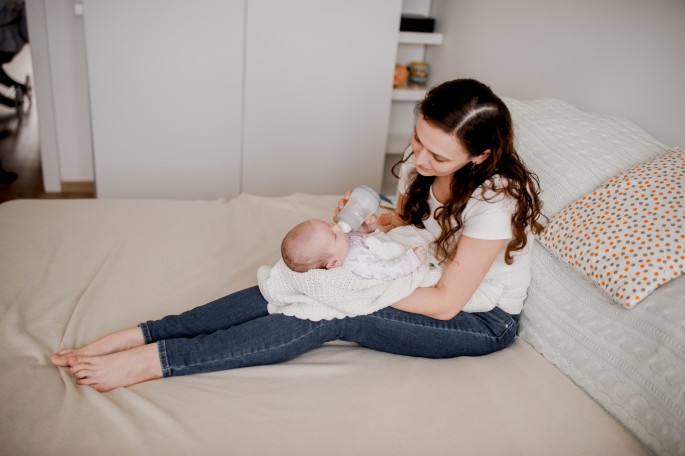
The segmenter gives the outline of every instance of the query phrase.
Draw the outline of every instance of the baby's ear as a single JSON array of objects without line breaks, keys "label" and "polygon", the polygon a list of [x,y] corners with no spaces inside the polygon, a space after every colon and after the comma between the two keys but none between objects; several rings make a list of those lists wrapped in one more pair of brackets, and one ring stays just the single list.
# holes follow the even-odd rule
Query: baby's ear
[{"label": "baby's ear", "polygon": [[325,265],[326,269],[330,269],[338,267],[343,263],[339,260],[331,260]]}]

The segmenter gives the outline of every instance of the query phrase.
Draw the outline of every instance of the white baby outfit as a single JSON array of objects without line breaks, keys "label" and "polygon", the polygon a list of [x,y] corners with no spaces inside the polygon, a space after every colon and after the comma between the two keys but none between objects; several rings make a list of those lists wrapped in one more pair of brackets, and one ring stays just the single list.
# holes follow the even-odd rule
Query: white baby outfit
[{"label": "white baby outfit", "polygon": [[368,248],[364,242],[364,235],[353,233],[348,235],[350,246],[349,251],[342,265],[344,267],[353,272],[361,277],[368,279],[387,280],[392,280],[409,274],[418,268],[422,264],[413,249],[409,249],[403,254],[394,258],[386,259],[375,254]]}]

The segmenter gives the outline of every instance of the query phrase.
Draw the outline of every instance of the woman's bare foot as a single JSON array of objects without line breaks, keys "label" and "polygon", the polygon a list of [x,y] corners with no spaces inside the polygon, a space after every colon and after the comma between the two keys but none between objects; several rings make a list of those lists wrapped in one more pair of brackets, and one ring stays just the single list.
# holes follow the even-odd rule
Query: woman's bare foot
[{"label": "woman's bare foot", "polygon": [[89,386],[100,392],[106,392],[119,387],[125,387],[163,377],[158,352],[157,344],[155,343],[101,356],[68,356],[71,367],[70,371],[76,379],[76,384]]},{"label": "woman's bare foot", "polygon": [[53,364],[59,367],[65,367],[70,366],[69,359],[76,356],[97,356],[109,354],[137,347],[145,344],[142,331],[137,327],[115,332],[107,335],[95,341],[77,349],[70,349],[62,350],[52,355],[50,359]]}]

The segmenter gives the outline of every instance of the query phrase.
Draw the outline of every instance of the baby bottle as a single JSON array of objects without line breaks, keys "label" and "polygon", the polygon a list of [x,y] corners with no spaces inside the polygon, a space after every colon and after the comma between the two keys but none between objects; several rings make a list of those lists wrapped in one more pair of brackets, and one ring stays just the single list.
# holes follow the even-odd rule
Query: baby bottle
[{"label": "baby bottle", "polygon": [[349,199],[345,206],[338,214],[336,219],[341,230],[345,233],[358,230],[364,221],[377,210],[380,204],[380,196],[372,189],[365,185],[360,185],[353,190]]}]

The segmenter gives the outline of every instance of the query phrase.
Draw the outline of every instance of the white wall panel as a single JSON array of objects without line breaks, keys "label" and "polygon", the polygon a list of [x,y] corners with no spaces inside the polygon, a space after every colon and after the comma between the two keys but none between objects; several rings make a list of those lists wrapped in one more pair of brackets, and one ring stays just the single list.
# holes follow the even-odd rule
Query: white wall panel
[{"label": "white wall panel", "polygon": [[94,155],[98,197],[133,197],[206,199],[235,196],[240,190],[240,168],[245,0],[196,0],[192,2],[181,0],[84,0],[84,15],[91,102]]},{"label": "white wall panel", "polygon": [[388,124],[401,4],[401,0],[348,0],[344,1],[318,0],[249,0],[247,15],[246,78],[245,105],[243,191],[263,195],[283,195],[295,192],[322,194],[338,194],[359,184],[366,184],[380,190],[383,170],[384,152]]}]

